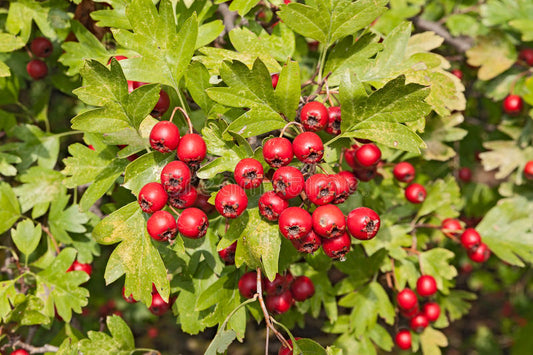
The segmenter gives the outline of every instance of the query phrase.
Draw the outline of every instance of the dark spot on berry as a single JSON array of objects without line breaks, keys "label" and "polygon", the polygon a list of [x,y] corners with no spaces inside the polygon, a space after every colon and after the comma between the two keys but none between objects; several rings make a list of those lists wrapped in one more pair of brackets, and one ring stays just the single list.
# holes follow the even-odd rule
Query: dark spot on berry
[{"label": "dark spot on berry", "polygon": [[335,132],[340,131],[341,125],[341,121],[339,120],[334,120],[331,125],[331,126]]},{"label": "dark spot on berry", "polygon": [[317,161],[320,156],[321,155],[317,152],[314,152],[314,151],[310,153],[305,157],[304,158],[309,161]]},{"label": "dark spot on berry", "polygon": [[169,180],[169,185],[173,187],[177,187],[178,186],[182,183],[183,179],[182,177],[178,177],[172,176]]},{"label": "dark spot on berry", "polygon": [[256,179],[258,176],[257,177],[257,172],[254,170],[248,172],[243,174],[243,177],[247,179],[252,180]]},{"label": "dark spot on berry", "polygon": [[340,235],[344,232],[335,225],[331,228],[330,235],[332,237],[336,237]]},{"label": "dark spot on berry", "polygon": [[322,187],[324,188],[320,189],[319,194],[320,197],[327,197],[331,195],[331,192],[329,187]]},{"label": "dark spot on berry", "polygon": [[312,127],[316,126],[319,122],[319,120],[317,116],[316,115],[308,114],[307,118],[307,122],[308,126]]},{"label": "dark spot on berry", "polygon": [[176,231],[172,229],[169,229],[162,233],[161,234],[160,236],[164,242],[166,240],[174,239],[175,235],[176,235]]},{"label": "dark spot on berry", "polygon": [[154,141],[153,142],[156,150],[160,152],[170,152],[170,150],[166,147],[164,143],[164,139],[160,139],[162,140]]},{"label": "dark spot on berry", "polygon": [[224,205],[223,208],[224,215],[228,215],[230,216],[235,215],[237,214],[237,210],[238,206],[236,205]]},{"label": "dark spot on berry", "polygon": [[176,208],[181,209],[185,208],[186,201],[179,198],[180,197],[174,196],[170,196],[169,194],[168,202],[170,205]]},{"label": "dark spot on berry", "polygon": [[283,180],[277,180],[275,181],[276,187],[276,191],[284,194],[287,187],[287,186]]},{"label": "dark spot on berry", "polygon": [[334,259],[338,260],[340,259],[344,259],[344,258],[348,251],[348,248],[346,247],[344,247],[341,249],[333,252]]},{"label": "dark spot on berry", "polygon": [[144,211],[148,210],[152,207],[152,203],[151,203],[148,201],[143,197],[141,197],[141,203],[140,201],[141,209]]},{"label": "dark spot on berry", "polygon": [[198,226],[199,235],[203,236],[204,235],[206,234],[208,228],[208,224],[206,220],[203,220],[199,227]]},{"label": "dark spot on berry", "polygon": [[298,226],[289,226],[291,227],[287,227],[287,230],[290,235],[298,235],[300,232],[301,228]]}]

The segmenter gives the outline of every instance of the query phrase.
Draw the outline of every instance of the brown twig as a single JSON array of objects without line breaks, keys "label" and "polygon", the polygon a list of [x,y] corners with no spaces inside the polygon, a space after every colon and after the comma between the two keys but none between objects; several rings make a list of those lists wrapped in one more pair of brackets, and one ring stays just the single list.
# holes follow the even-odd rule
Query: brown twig
[{"label": "brown twig", "polygon": [[59,254],[60,252],[59,246],[55,238],[47,227],[42,224],[41,223],[41,227],[44,232],[50,237],[54,246],[56,253]]},{"label": "brown twig", "polygon": [[391,261],[392,275],[394,283],[394,287],[397,291],[398,289],[398,284],[397,279],[395,273],[395,263],[393,258],[390,258]]},{"label": "brown twig", "polygon": [[318,87],[313,94],[307,97],[305,101],[305,102],[309,102],[312,101],[321,93],[324,86],[326,84],[329,77],[332,73],[333,72],[329,72],[322,80],[322,81],[318,83]]},{"label": "brown twig", "polygon": [[51,352],[56,352],[60,349],[59,348],[55,346],[47,344],[40,347],[36,347],[18,340],[14,342],[12,346],[15,347],[21,348],[26,350],[31,354],[37,354]]}]

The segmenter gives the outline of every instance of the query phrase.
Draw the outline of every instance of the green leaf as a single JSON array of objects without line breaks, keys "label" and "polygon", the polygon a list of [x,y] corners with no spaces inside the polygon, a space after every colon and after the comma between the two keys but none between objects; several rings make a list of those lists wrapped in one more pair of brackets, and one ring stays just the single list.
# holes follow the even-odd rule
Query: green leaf
[{"label": "green leaf", "polygon": [[166,164],[175,159],[174,154],[164,154],[154,151],[145,154],[128,165],[126,168],[124,179],[124,186],[132,191],[136,196],[143,186],[150,182],[159,181],[160,177],[161,171]]},{"label": "green leaf", "polygon": [[220,20],[215,20],[204,24],[200,26],[198,30],[198,34],[195,47],[197,49],[207,45],[213,41],[221,34],[224,29],[224,23]]},{"label": "green leaf", "polygon": [[78,344],[78,352],[86,354],[111,353],[123,355],[130,354],[135,350],[133,334],[127,325],[121,317],[116,315],[107,317],[106,322],[111,335],[110,336],[102,332],[90,331],[88,333],[88,339],[81,340]]},{"label": "green leaf", "polygon": [[446,336],[441,332],[431,327],[427,327],[420,336],[420,342],[423,354],[426,355],[440,355],[441,353],[440,347],[448,347],[448,342]]},{"label": "green leaf", "polygon": [[0,182],[0,234],[2,234],[10,228],[20,217],[20,207],[14,191],[9,184],[4,182]]},{"label": "green leaf", "polygon": [[[205,47],[199,49],[199,52],[203,54],[203,56],[194,57],[199,61],[209,70],[211,74],[218,74],[221,67],[225,61],[231,61],[236,60],[245,64],[250,68],[252,67],[258,56],[257,54],[245,52],[241,53],[234,51],[221,48]],[[281,68],[278,61],[265,53],[263,53],[260,57],[270,72],[279,72]]]},{"label": "green leaf", "polygon": [[204,354],[207,355],[214,355],[224,353],[231,344],[235,339],[236,335],[235,331],[231,330],[225,330],[218,332],[211,342],[209,346],[206,350]]},{"label": "green leaf", "polygon": [[160,95],[160,85],[150,84],[152,85],[143,85],[136,89],[129,95],[125,101],[124,108],[129,118],[131,126],[136,129],[139,129],[142,121],[151,113],[159,99]]},{"label": "green leaf", "polygon": [[437,180],[427,188],[427,196],[420,208],[417,214],[417,217],[423,216],[431,213],[435,213],[442,216],[455,217],[459,215],[458,211],[462,208],[461,191],[454,177],[452,176],[447,176],[444,180],[440,179]]},{"label": "green leaf", "polygon": [[472,301],[476,299],[476,295],[470,292],[465,291],[461,290],[452,290],[449,294],[444,297],[439,296],[438,303],[441,307],[443,313],[446,312],[451,322],[460,319],[470,311],[471,305],[468,301]]},{"label": "green leaf", "polygon": [[62,172],[66,176],[65,183],[68,188],[72,188],[95,181],[96,177],[115,159],[118,148],[111,146],[109,146],[102,150],[95,151],[84,145],[76,142],[68,147],[68,151],[71,156],[64,159],[63,163],[65,167]]},{"label": "green leaf", "polygon": [[456,127],[464,121],[463,115],[459,113],[455,113],[446,117],[435,117],[427,120],[426,131],[422,134],[422,138],[426,144],[427,148],[423,152],[425,158],[431,160],[446,161],[453,157],[457,154],[454,149],[444,143],[462,140],[468,133],[466,130]]},{"label": "green leaf", "polygon": [[293,55],[295,48],[295,41],[294,34],[284,23],[279,23],[273,30],[271,35],[263,29],[258,35],[244,27],[233,29],[229,34],[230,41],[236,50],[241,53],[245,53],[259,58],[266,63],[272,58],[284,62]]},{"label": "green leaf", "polygon": [[200,107],[205,113],[209,113],[214,104],[214,103],[209,97],[206,92],[206,89],[212,87],[210,80],[211,76],[207,70],[204,65],[199,62],[195,61],[189,67],[185,75],[185,79],[187,88],[189,92],[194,100]]},{"label": "green leaf", "polygon": [[493,31],[486,36],[477,37],[476,45],[466,52],[467,62],[470,66],[480,67],[477,75],[480,80],[489,80],[497,76],[507,70],[516,62],[517,56],[515,46],[505,33],[497,31]]},{"label": "green leaf", "polygon": [[420,268],[423,274],[433,276],[435,279],[439,290],[444,293],[448,293],[447,284],[444,280],[451,280],[458,275],[455,267],[450,264],[448,260],[453,258],[455,254],[450,250],[442,248],[434,248],[420,253]]},{"label": "green leaf", "polygon": [[243,17],[260,1],[256,0],[234,0],[229,7],[230,12],[231,11],[238,11],[239,15]]},{"label": "green leaf", "polygon": [[20,180],[23,184],[13,189],[19,200],[22,212],[26,212],[34,206],[40,204],[50,202],[57,198],[65,188],[62,184],[63,177],[60,172],[36,166],[34,166],[28,170],[25,174],[20,176]]},{"label": "green leaf", "polygon": [[41,299],[33,295],[29,295],[25,297],[20,294],[16,298],[15,296],[13,305],[14,307],[10,314],[6,318],[6,323],[15,323],[23,326],[38,325],[46,326],[50,324],[51,318],[43,313],[44,304]]},{"label": "green leaf", "polygon": [[328,43],[332,43],[335,41],[355,33],[367,26],[387,10],[386,6],[388,2],[387,0],[361,0],[354,2],[347,0],[333,1],[334,6],[331,15],[331,20],[329,26],[329,34]]},{"label": "green leaf", "polygon": [[296,343],[300,350],[303,354],[316,355],[325,355],[327,354],[325,349],[318,343],[317,342],[310,339],[307,339],[303,338],[305,339],[300,339],[296,340]]},{"label": "green leaf", "polygon": [[507,177],[523,163],[523,157],[522,150],[514,141],[508,140],[497,140],[493,141],[484,142],[483,146],[488,150],[479,154],[482,162],[483,167],[486,171],[497,170],[494,176],[498,179],[502,179]]},{"label": "green leaf", "polygon": [[0,52],[11,52],[21,48],[25,45],[25,43],[20,37],[7,33],[0,33]]},{"label": "green leaf", "polygon": [[19,250],[28,257],[37,247],[41,238],[42,231],[40,223],[35,226],[31,220],[24,220],[17,224],[17,228],[12,230],[11,235],[13,241]]},{"label": "green leaf", "polygon": [[295,118],[299,103],[301,93],[300,78],[300,69],[298,63],[290,60],[283,68],[279,75],[279,79],[274,94],[277,102],[277,106],[282,113],[290,120]]},{"label": "green leaf", "polygon": [[89,221],[89,217],[85,214],[81,212],[77,204],[73,204],[66,208],[71,197],[65,193],[63,193],[53,200],[50,206],[50,211],[48,217],[48,223],[50,227],[50,231],[58,241],[68,244],[73,242],[68,232],[75,233],[82,233],[86,232],[86,228],[82,225]]},{"label": "green leaf", "polygon": [[12,310],[11,306],[14,305],[14,301],[17,294],[17,292],[15,288],[15,284],[16,280],[9,280],[0,282],[0,318],[5,320],[8,315]]},{"label": "green leaf", "polygon": [[84,193],[80,201],[80,207],[82,211],[86,211],[101,197],[113,186],[118,177],[122,175],[128,162],[123,160],[119,160],[115,159],[95,177],[95,181]]},{"label": "green leaf", "polygon": [[281,20],[294,31],[306,37],[308,37],[324,43],[328,40],[329,18],[329,13],[325,13],[314,7],[292,2],[286,6],[282,6],[278,14]]},{"label": "green leaf", "polygon": [[32,32],[32,23],[35,22],[44,36],[52,39],[56,38],[56,34],[49,21],[50,5],[48,4],[30,0],[23,0],[10,3],[7,19],[5,25],[7,30],[11,33],[15,35],[20,33],[20,37],[25,44],[28,41]]}]

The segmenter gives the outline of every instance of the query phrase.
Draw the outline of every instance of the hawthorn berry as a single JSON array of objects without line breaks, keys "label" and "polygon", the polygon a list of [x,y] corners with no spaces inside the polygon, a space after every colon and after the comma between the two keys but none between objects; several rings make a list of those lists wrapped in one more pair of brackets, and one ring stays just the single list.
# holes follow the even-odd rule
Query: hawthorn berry
[{"label": "hawthorn berry", "polygon": [[428,297],[434,295],[437,291],[437,285],[435,280],[433,276],[429,275],[423,275],[418,278],[416,288],[418,294],[422,297]]},{"label": "hawthorn berry", "polygon": [[369,143],[371,144],[365,144],[358,148],[355,153],[355,158],[357,163],[364,167],[369,167],[373,166],[378,163],[381,158],[381,151],[375,144]]},{"label": "hawthorn berry", "polygon": [[447,218],[442,221],[441,225],[441,229],[444,234],[448,236],[454,236],[458,235],[460,231],[462,231],[463,228],[460,222],[456,219],[451,218]]},{"label": "hawthorn berry", "polygon": [[338,175],[344,177],[348,184],[350,194],[354,193],[357,189],[358,182],[356,177],[352,172],[346,171],[342,171],[337,174]]},{"label": "hawthorn berry", "polygon": [[293,141],[293,148],[294,154],[298,160],[302,161],[300,162],[311,164],[319,162],[322,158],[324,154],[324,146],[320,137],[316,133],[310,132],[304,132],[297,135]]},{"label": "hawthorn berry", "polygon": [[306,276],[302,275],[295,278],[293,283],[291,287],[291,291],[293,298],[297,301],[304,301],[314,295],[315,291],[314,285],[311,279]]},{"label": "hawthorn berry", "polygon": [[227,218],[235,218],[242,214],[246,208],[248,204],[248,198],[244,190],[239,186],[235,184],[230,184],[222,187],[217,194],[215,200],[215,207],[219,213],[223,216]]},{"label": "hawthorn berry", "polygon": [[203,237],[207,232],[208,227],[209,223],[208,219],[206,215],[203,211],[195,207],[191,207],[184,210],[183,211],[178,218],[177,223],[177,227],[180,234],[188,238],[197,239]]},{"label": "hawthorn berry", "polygon": [[152,129],[150,133],[149,139],[151,147],[155,150],[162,153],[167,153],[175,150],[178,146],[180,139],[180,133],[178,127],[173,123],[169,121],[161,121],[156,124]]},{"label": "hawthorn berry", "polygon": [[183,191],[176,193],[169,193],[168,198],[168,204],[175,208],[184,209],[193,206],[196,202],[198,194],[196,188],[191,185],[187,185]]},{"label": "hawthorn berry", "polygon": [[326,238],[330,238],[339,236],[345,233],[346,227],[346,221],[345,217],[340,209],[336,206],[331,204],[318,207],[312,214],[313,230],[320,236]]},{"label": "hawthorn berry", "polygon": [[533,180],[533,161],[528,161],[525,165],[523,171],[525,177],[529,180]]},{"label": "hawthorn berry", "polygon": [[51,42],[48,38],[42,37],[36,37],[32,42],[30,46],[31,52],[35,55],[39,57],[48,57],[53,51],[53,46]]},{"label": "hawthorn berry", "polygon": [[424,314],[420,313],[416,315],[410,320],[410,328],[414,331],[418,333],[421,333],[429,324],[429,322],[427,318]]},{"label": "hawthorn berry", "polygon": [[306,235],[312,230],[313,221],[311,215],[305,210],[299,207],[289,207],[282,212],[279,217],[278,223],[280,231],[284,237],[290,240],[303,238]]},{"label": "hawthorn berry", "polygon": [[313,203],[317,205],[324,205],[329,203],[333,201],[335,197],[336,193],[336,185],[334,181],[328,175],[322,174],[314,174],[306,180],[305,185],[305,192],[308,199]]},{"label": "hawthorn berry", "polygon": [[269,311],[277,314],[281,314],[287,312],[290,308],[294,302],[294,300],[290,290],[285,290],[284,292],[278,295],[278,294],[271,295],[267,295],[265,301],[266,307]]},{"label": "hawthorn berry", "polygon": [[350,148],[344,150],[344,155],[343,153],[344,160],[352,169],[356,169],[359,165],[357,163],[355,155],[356,152],[359,147],[357,144],[353,144]]},{"label": "hawthorn berry", "polygon": [[327,108],[321,103],[316,101],[312,101],[305,104],[302,108],[300,112],[300,121],[306,131],[318,131],[322,129],[327,125],[328,121],[329,114]]},{"label": "hawthorn berry", "polygon": [[463,76],[463,72],[459,69],[452,69],[451,73],[457,77],[458,79],[462,80]]},{"label": "hawthorn berry", "polygon": [[160,177],[161,183],[166,191],[171,194],[178,193],[184,191],[188,187],[191,180],[191,172],[188,165],[181,161],[171,161],[161,170]]},{"label": "hawthorn berry", "polygon": [[350,236],[346,233],[342,234],[342,235],[335,237],[322,240],[322,248],[325,254],[331,258],[337,260],[343,260],[345,256],[350,250],[351,242]]},{"label": "hawthorn berry", "polygon": [[48,72],[48,68],[45,62],[42,61],[38,59],[33,59],[27,64],[26,69],[29,76],[35,80],[39,80],[47,76]]},{"label": "hawthorn berry", "polygon": [[263,146],[263,156],[265,160],[271,167],[275,168],[279,168],[287,165],[292,161],[293,157],[293,147],[291,143],[288,139],[280,137],[272,138],[266,141]]},{"label": "hawthorn berry", "polygon": [[149,311],[153,314],[157,316],[161,316],[167,312],[170,308],[170,304],[164,301],[164,300],[157,291],[153,291],[152,294],[152,299],[151,304],[149,308]]},{"label": "hawthorn berry", "polygon": [[304,187],[304,178],[302,173],[297,169],[291,166],[286,166],[278,169],[274,174],[272,178],[272,183],[274,191],[281,197],[287,200],[295,197],[299,195],[302,191]]},{"label": "hawthorn berry", "polygon": [[300,252],[305,253],[313,253],[320,248],[322,242],[320,237],[312,230],[308,234],[303,237],[299,239],[294,239],[290,241],[296,249]]},{"label": "hawthorn berry", "polygon": [[413,165],[408,162],[401,162],[397,164],[396,164],[393,170],[393,174],[396,179],[401,182],[410,183],[415,177],[416,172],[414,167],[413,166]]},{"label": "hawthorn berry", "polygon": [[422,309],[424,315],[425,315],[429,322],[434,322],[439,318],[440,314],[440,307],[437,303],[433,302],[429,302],[425,304],[424,305]]},{"label": "hawthorn berry", "polygon": [[137,303],[138,301],[134,299],[132,294],[131,294],[128,296],[125,295],[125,287],[123,287],[122,292],[122,296],[124,300],[128,303],[134,304],[132,303]]},{"label": "hawthorn berry", "polygon": [[158,241],[166,241],[170,239],[174,239],[177,232],[177,226],[176,221],[172,214],[164,210],[160,210],[151,215],[147,222],[147,230],[149,235],[154,239]]},{"label": "hawthorn berry", "polygon": [[234,177],[237,184],[243,188],[247,189],[256,188],[261,185],[263,178],[264,172],[263,167],[259,161],[255,159],[251,158],[245,158],[240,161],[236,166],[234,170]]},{"label": "hawthorn berry", "polygon": [[335,188],[335,194],[334,198],[332,202],[334,204],[340,204],[346,201],[350,194],[350,187],[349,183],[343,175],[337,174],[333,174],[328,177],[333,181]]},{"label": "hawthorn berry", "polygon": [[159,331],[157,327],[153,326],[152,326],[148,328],[147,333],[148,337],[151,339],[156,339],[159,335]]},{"label": "hawthorn berry", "polygon": [[472,178],[472,172],[470,168],[466,167],[463,167],[459,169],[458,173],[458,177],[461,181],[466,182],[470,182]]},{"label": "hawthorn berry", "polygon": [[405,196],[408,201],[412,203],[417,204],[421,203],[425,200],[427,193],[425,189],[422,185],[417,183],[413,183],[408,186],[405,190]]},{"label": "hawthorn berry", "polygon": [[519,53],[519,58],[525,62],[530,66],[533,66],[533,49],[531,48],[523,48]]},{"label": "hawthorn berry", "polygon": [[[285,346],[283,346],[279,349],[278,354],[279,355],[293,355],[293,349]],[[287,339],[287,341],[290,345],[292,348],[292,341],[291,339]],[[285,5],[286,4],[290,3],[290,0],[284,0]],[[301,339],[300,337],[296,337],[293,339],[297,340]]]},{"label": "hawthorn berry", "polygon": [[407,350],[411,348],[412,340],[411,334],[409,330],[403,329],[398,332],[395,337],[395,342],[398,347],[403,350]]},{"label": "hawthorn berry", "polygon": [[184,135],[181,139],[177,148],[177,155],[178,159],[186,163],[186,164],[196,166],[203,161],[206,155],[207,149],[205,142],[201,136],[193,133],[189,133]]},{"label": "hawthorn berry", "polygon": [[29,355],[29,352],[24,349],[22,349],[18,348],[20,349],[16,349],[10,353],[12,354],[10,355]]},{"label": "hawthorn berry", "polygon": [[475,248],[481,244],[481,237],[479,233],[473,228],[468,228],[464,230],[464,231],[461,235],[460,239],[462,246],[468,250]]},{"label": "hawthorn berry", "polygon": [[170,105],[170,99],[166,91],[162,90],[161,89],[159,98],[156,104],[152,110],[150,114],[154,117],[161,117],[168,109]]},{"label": "hawthorn berry", "polygon": [[369,168],[363,167],[358,167],[353,170],[353,172],[357,179],[361,181],[367,182],[373,179],[374,179],[377,174],[377,166],[373,166]]},{"label": "hawthorn berry", "polygon": [[409,319],[413,318],[416,315],[420,312],[419,309],[418,304],[417,302],[416,306],[411,309],[406,310],[402,309],[400,309],[400,313],[404,318]]},{"label": "hawthorn berry", "polygon": [[276,89],[279,79],[279,73],[273,73],[275,74],[271,74],[271,80],[273,88]]},{"label": "hawthorn berry", "polygon": [[201,209],[202,210],[207,214],[211,213],[215,210],[215,206],[209,203],[208,200],[210,199],[210,195],[208,195],[201,193],[197,193],[197,195],[196,199],[194,203],[194,206]]},{"label": "hawthorn berry", "polygon": [[259,198],[258,205],[260,214],[264,217],[270,221],[277,221],[281,213],[289,207],[288,201],[285,200],[273,191],[267,191]]},{"label": "hawthorn berry", "polygon": [[218,251],[220,258],[224,261],[225,265],[231,265],[235,264],[235,254],[237,245],[237,241],[236,241],[224,249]]},{"label": "hawthorn berry", "polygon": [[503,108],[506,113],[514,115],[514,114],[518,114],[522,111],[523,107],[523,101],[521,97],[517,95],[511,94],[504,99],[503,104]]},{"label": "hawthorn berry", "polygon": [[150,213],[160,210],[167,204],[168,196],[165,190],[161,184],[156,182],[151,182],[143,186],[139,193],[138,201],[143,212]]},{"label": "hawthorn berry", "polygon": [[353,237],[360,240],[368,240],[374,238],[379,230],[380,226],[380,218],[378,214],[373,210],[369,208],[365,207],[359,207],[349,212],[347,219],[347,226],[348,230]]},{"label": "hawthorn berry", "polygon": [[246,298],[253,298],[257,291],[257,275],[256,271],[251,271],[242,275],[239,280],[238,285],[239,291],[242,296]]},{"label": "hawthorn berry", "polygon": [[67,270],[67,272],[74,271],[82,271],[86,273],[87,275],[91,276],[92,272],[92,265],[88,263],[81,263],[76,260],[75,260]]},{"label": "hawthorn berry", "polygon": [[341,133],[341,108],[338,106],[332,106],[328,108],[328,119],[327,124],[325,128],[325,131],[330,134],[337,135]]},{"label": "hawthorn berry", "polygon": [[289,284],[284,276],[278,273],[277,273],[274,279],[275,280],[270,281],[268,278],[264,278],[263,281],[263,291],[268,295],[277,295],[281,294],[286,290],[290,288],[290,284]]},{"label": "hawthorn berry", "polygon": [[469,258],[473,261],[477,263],[481,263],[486,262],[489,258],[491,254],[490,250],[486,244],[485,243],[481,243],[475,248],[471,249],[467,251],[468,255]]},{"label": "hawthorn berry", "polygon": [[416,307],[417,307],[418,301],[416,294],[410,289],[406,288],[398,293],[396,298],[399,307],[404,310],[410,310]]}]

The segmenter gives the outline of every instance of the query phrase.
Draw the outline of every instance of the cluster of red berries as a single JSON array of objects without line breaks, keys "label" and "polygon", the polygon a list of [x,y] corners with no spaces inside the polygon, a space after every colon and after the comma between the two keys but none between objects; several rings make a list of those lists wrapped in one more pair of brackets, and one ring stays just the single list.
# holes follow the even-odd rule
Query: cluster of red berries
[{"label": "cluster of red berries", "polygon": [[[36,37],[32,42],[30,46],[31,52],[34,55],[38,57],[45,58],[51,55],[53,51],[53,46],[49,39],[42,37]],[[28,62],[26,68],[27,72],[33,80],[38,80],[43,78],[47,76],[48,72],[48,68],[46,63],[39,59],[33,59]]]},{"label": "cluster of red berries", "polygon": [[444,234],[453,237],[457,237],[461,232],[460,239],[461,244],[466,250],[469,258],[473,261],[479,263],[487,262],[491,254],[490,250],[486,244],[482,242],[480,234],[474,228],[466,228],[463,232],[463,228],[460,222],[455,219],[449,218],[442,221],[441,228]]},{"label": "cluster of red berries", "polygon": [[353,169],[353,173],[360,181],[370,181],[377,175],[377,167],[381,160],[381,151],[375,144],[369,143],[361,145],[355,144],[344,151],[344,161]]},{"label": "cluster of red berries", "polygon": [[[420,311],[417,294],[421,297],[429,297],[433,295],[437,292],[437,285],[435,279],[429,275],[421,275],[417,281],[416,289],[416,293],[412,290],[407,288],[398,293],[396,298],[400,314],[405,318],[409,320],[410,329],[415,332],[420,333],[428,326],[430,322],[434,322],[440,317],[440,306],[434,302],[426,302]],[[397,345],[400,349],[406,350],[411,347],[411,334],[409,330],[403,329],[396,334],[395,341]]]},{"label": "cluster of red berries", "polygon": [[[161,316],[167,312],[172,306],[176,298],[171,296],[169,302],[165,302],[159,293],[154,285],[152,285],[152,299],[150,307],[148,308],[151,313],[157,316]],[[128,303],[133,304],[139,301],[135,300],[131,294],[128,296],[125,295],[125,289],[123,286],[122,292],[122,296],[124,300]]]},{"label": "cluster of red berries", "polygon": [[396,164],[393,170],[393,174],[396,179],[400,182],[408,183],[409,184],[405,189],[405,198],[410,202],[415,204],[419,204],[425,201],[427,194],[425,187],[423,185],[416,183],[410,183],[414,180],[416,173],[415,168],[408,162],[401,162]]},{"label": "cluster of red berries", "polygon": [[[262,289],[266,295],[265,300],[265,305],[269,311],[278,314],[286,313],[296,301],[305,301],[314,295],[315,291],[314,285],[311,279],[303,275],[295,277],[289,272],[286,272],[285,275],[277,274],[274,280],[262,279]],[[257,273],[253,270],[242,275],[238,283],[239,293],[246,298],[253,298],[257,293]]]}]

